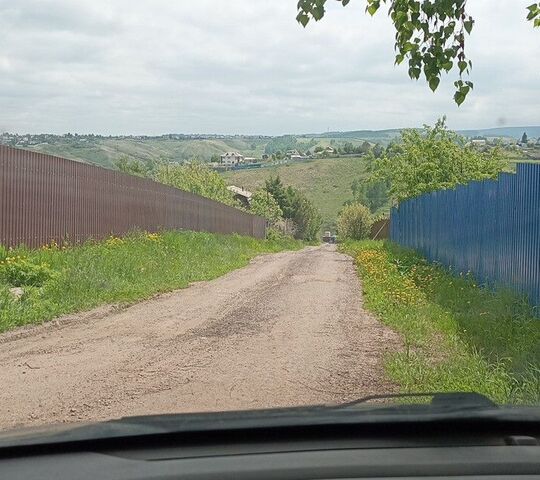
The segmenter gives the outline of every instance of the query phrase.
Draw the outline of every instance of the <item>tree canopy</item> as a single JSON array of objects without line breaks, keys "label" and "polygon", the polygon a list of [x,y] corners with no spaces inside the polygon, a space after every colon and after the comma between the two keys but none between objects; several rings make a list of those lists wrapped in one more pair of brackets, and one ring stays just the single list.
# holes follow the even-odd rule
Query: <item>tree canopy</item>
[{"label": "tree canopy", "polygon": [[114,161],[114,165],[121,171],[128,174],[136,176],[145,177],[150,177],[153,175],[156,164],[152,162],[148,162],[144,163],[139,160],[130,158],[126,155],[121,156],[121,157]]},{"label": "tree canopy", "polygon": [[[466,12],[466,0],[367,0],[366,12],[373,16],[380,9],[381,3],[388,4],[389,14],[395,29],[396,64],[400,64],[406,60],[408,64],[408,73],[411,79],[419,80],[422,72],[430,88],[435,91],[439,85],[442,73],[458,70],[458,77],[454,83],[455,89],[454,100],[460,106],[474,86],[470,80],[464,80],[464,75],[469,75],[473,62],[467,58],[465,50],[466,35],[470,35],[474,25],[474,19]],[[312,20],[319,21],[325,16],[327,0],[299,0],[297,19],[304,27]],[[527,20],[532,22],[535,27],[540,27],[540,1],[527,7]],[[351,0],[338,0],[345,7]]]},{"label": "tree canopy", "polygon": [[317,236],[322,222],[320,214],[311,201],[300,191],[290,186],[285,187],[278,176],[273,178],[269,178],[265,183],[265,190],[270,193],[277,203],[283,213],[283,218],[292,220],[295,226],[295,237],[300,239],[309,240],[314,240]]},{"label": "tree canopy", "polygon": [[250,207],[249,209],[250,213],[264,217],[273,225],[282,220],[283,213],[279,205],[272,195],[268,191],[261,189],[253,193],[250,202]]},{"label": "tree canopy", "polygon": [[195,163],[188,165],[161,165],[155,175],[155,180],[159,182],[221,202],[231,206],[238,206],[232,194],[227,188],[227,186],[223,178],[220,174],[204,165]]},{"label": "tree canopy", "polygon": [[444,117],[433,127],[425,126],[423,130],[411,129],[403,130],[401,134],[401,142],[391,145],[380,159],[376,161],[372,178],[388,182],[390,196],[395,201],[400,201],[439,189],[453,188],[460,184],[464,184],[474,180],[495,179],[504,166],[502,154],[498,146],[482,153],[467,143],[464,138],[446,128]]}]

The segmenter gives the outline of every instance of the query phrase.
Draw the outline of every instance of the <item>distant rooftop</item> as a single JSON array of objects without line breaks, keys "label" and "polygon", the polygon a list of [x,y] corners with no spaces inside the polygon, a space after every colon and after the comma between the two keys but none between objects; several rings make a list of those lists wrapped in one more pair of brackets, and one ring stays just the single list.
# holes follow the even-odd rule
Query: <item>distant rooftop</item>
[{"label": "distant rooftop", "polygon": [[227,189],[235,194],[235,195],[239,195],[248,199],[249,200],[252,196],[252,192],[249,191],[237,186],[231,185],[232,186],[227,186]]}]

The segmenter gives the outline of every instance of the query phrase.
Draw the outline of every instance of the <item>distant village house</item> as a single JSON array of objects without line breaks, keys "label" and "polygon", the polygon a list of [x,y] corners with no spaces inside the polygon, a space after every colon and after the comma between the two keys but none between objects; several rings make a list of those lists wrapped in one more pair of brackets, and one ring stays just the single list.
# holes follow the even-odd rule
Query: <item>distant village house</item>
[{"label": "distant village house", "polygon": [[226,153],[221,155],[220,159],[220,163],[224,165],[236,165],[242,163],[244,163],[244,156],[237,152],[228,152]]}]

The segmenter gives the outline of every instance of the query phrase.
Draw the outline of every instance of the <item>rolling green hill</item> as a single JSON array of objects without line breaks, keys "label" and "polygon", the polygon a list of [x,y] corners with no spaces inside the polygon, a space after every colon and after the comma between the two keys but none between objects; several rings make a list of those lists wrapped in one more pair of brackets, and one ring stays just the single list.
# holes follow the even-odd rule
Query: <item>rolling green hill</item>
[{"label": "rolling green hill", "polygon": [[[42,134],[24,135],[0,133],[0,143],[16,147],[30,149],[109,168],[114,168],[114,161],[124,156],[145,162],[159,160],[170,162],[180,162],[188,160],[210,161],[214,156],[230,151],[237,151],[245,156],[259,158],[265,153],[285,152],[294,149],[304,152],[308,149],[312,152],[315,147],[341,147],[348,143],[356,147],[368,142],[385,146],[399,136],[400,128],[386,130],[365,130],[296,135],[286,135],[278,137],[262,136],[250,136],[190,135],[174,134],[158,136],[124,136],[110,137],[95,135],[62,135]],[[507,127],[473,130],[463,130],[458,132],[468,136],[485,136],[491,138],[502,137],[510,139],[520,138],[525,130],[532,141],[540,136],[540,126],[528,127]]]},{"label": "rolling green hill", "polygon": [[130,138],[100,138],[82,141],[76,138],[70,139],[61,138],[56,142],[25,147],[38,151],[64,157],[70,159],[102,166],[108,168],[114,168],[114,160],[124,156],[143,161],[151,161],[159,159],[170,162],[177,162],[196,159],[203,161],[209,161],[212,155],[220,155],[225,152],[233,150],[248,156],[260,157],[263,153],[266,140],[244,137],[221,139],[170,139],[157,137],[141,140]]},{"label": "rolling green hill", "polygon": [[224,174],[226,181],[231,185],[243,187],[249,190],[254,190],[264,185],[265,180],[271,176],[279,175],[285,185],[291,185],[303,191],[315,204],[322,214],[323,220],[323,230],[334,230],[336,217],[344,202],[352,199],[351,184],[354,179],[366,177],[366,163],[362,158],[350,157],[348,158],[339,158],[321,159],[297,163],[282,165],[276,167],[228,172]]}]

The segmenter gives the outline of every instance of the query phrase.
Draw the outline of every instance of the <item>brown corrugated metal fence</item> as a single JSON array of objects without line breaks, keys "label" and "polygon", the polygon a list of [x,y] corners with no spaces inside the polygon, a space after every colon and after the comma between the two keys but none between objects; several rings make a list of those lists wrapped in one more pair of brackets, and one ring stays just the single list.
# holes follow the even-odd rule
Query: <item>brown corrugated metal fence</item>
[{"label": "brown corrugated metal fence", "polygon": [[34,248],[54,241],[80,242],[91,238],[99,239],[112,235],[122,235],[136,229],[151,231],[166,229],[180,229],[228,234],[237,233],[261,238],[265,236],[265,219],[249,214],[215,201],[149,180],[49,155],[0,145],[0,244],[7,246],[26,245]]}]

